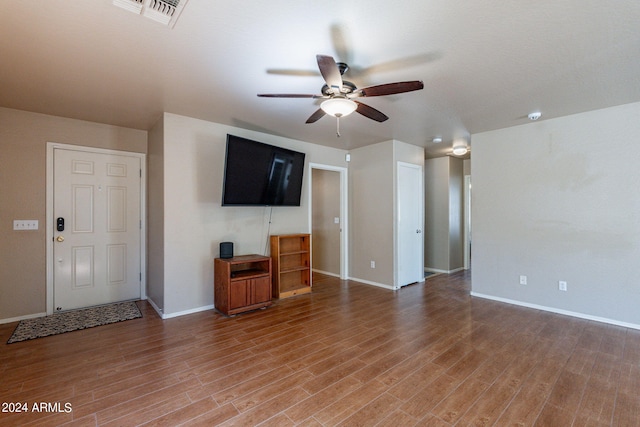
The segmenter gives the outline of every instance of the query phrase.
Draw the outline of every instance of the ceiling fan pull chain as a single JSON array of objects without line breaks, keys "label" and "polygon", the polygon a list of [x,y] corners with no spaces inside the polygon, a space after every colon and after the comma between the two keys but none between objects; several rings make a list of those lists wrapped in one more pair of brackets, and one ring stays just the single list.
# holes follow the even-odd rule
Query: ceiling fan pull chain
[{"label": "ceiling fan pull chain", "polygon": [[340,133],[340,116],[336,116],[337,120],[337,137],[339,138],[341,136]]}]

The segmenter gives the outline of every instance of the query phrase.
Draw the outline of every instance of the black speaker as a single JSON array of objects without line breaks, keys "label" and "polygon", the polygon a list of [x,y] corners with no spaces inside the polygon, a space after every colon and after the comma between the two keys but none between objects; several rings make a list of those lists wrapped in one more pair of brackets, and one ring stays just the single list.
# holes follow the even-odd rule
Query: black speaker
[{"label": "black speaker", "polygon": [[233,258],[233,242],[221,242],[220,245],[220,258],[226,259],[229,258]]}]

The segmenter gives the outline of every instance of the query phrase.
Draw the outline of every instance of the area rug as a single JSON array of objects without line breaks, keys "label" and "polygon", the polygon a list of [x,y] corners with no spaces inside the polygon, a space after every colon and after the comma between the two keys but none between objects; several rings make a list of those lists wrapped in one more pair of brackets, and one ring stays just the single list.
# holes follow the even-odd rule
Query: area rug
[{"label": "area rug", "polygon": [[7,342],[9,344],[84,329],[110,324],[142,317],[142,314],[135,302],[124,302],[101,306],[58,313],[48,316],[24,320],[20,321],[13,334]]}]

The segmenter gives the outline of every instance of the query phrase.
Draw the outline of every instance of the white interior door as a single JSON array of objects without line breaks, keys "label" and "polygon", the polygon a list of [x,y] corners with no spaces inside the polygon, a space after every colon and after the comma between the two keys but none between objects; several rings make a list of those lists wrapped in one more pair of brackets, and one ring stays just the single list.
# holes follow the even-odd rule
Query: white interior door
[{"label": "white interior door", "polygon": [[396,263],[397,269],[396,286],[399,287],[424,280],[424,238],[423,233],[424,215],[423,174],[421,165],[398,162],[397,167],[397,209],[396,216],[397,220],[396,231],[397,256]]},{"label": "white interior door", "polygon": [[140,157],[55,148],[53,154],[53,306],[56,311],[85,307],[140,298],[141,264],[141,163]]}]

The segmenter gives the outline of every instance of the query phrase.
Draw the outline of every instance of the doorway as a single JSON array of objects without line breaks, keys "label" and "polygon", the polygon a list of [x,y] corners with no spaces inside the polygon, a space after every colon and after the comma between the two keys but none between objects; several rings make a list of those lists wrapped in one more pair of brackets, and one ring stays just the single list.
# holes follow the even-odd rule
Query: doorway
[{"label": "doorway", "polygon": [[144,298],[145,271],[144,252],[145,233],[144,224],[144,154],[49,143],[47,149],[47,313],[86,307],[121,301]]},{"label": "doorway", "polygon": [[348,260],[347,185],[347,169],[343,168],[317,164],[310,164],[310,199],[309,220],[312,237],[312,264],[314,271],[334,276],[347,280]]}]

